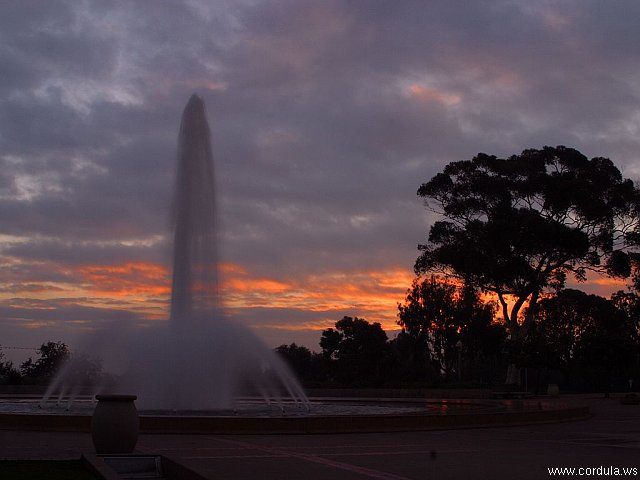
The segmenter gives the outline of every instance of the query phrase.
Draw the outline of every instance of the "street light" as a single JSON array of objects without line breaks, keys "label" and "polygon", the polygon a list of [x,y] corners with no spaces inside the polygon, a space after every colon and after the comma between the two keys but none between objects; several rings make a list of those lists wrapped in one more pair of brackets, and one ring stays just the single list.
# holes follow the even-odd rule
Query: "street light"
[{"label": "street light", "polygon": [[463,345],[461,340],[458,340],[455,345],[457,349],[458,353],[457,365],[458,375],[458,380],[460,381],[462,380],[461,363],[461,357],[462,347]]}]

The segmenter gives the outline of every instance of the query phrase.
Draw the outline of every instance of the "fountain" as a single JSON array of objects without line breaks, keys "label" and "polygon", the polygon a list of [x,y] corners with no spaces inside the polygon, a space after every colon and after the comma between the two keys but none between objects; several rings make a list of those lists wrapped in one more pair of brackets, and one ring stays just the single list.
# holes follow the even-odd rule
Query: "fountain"
[{"label": "fountain", "polygon": [[[589,408],[536,400],[490,400],[481,395],[472,399],[432,399],[423,391],[389,393],[377,392],[374,398],[342,398],[338,391],[314,400],[312,410],[304,392],[284,362],[249,330],[228,320],[219,301],[216,249],[214,176],[209,129],[203,100],[194,94],[183,112],[178,144],[178,166],[172,216],[174,238],[171,306],[168,320],[143,329],[115,324],[97,331],[85,338],[83,350],[103,359],[104,370],[112,373],[112,379],[88,391],[81,386],[74,363],[70,361],[56,376],[39,404],[28,398],[0,397],[0,424],[1,428],[88,431],[94,406],[92,397],[99,393],[121,402],[137,397],[140,431],[146,433],[320,433],[404,431],[535,423],[572,420],[589,416]],[[290,405],[307,408],[283,408]]]},{"label": "fountain", "polygon": [[[259,397],[267,404],[283,405],[285,401],[303,405],[309,405],[304,392],[285,363],[249,330],[226,319],[219,300],[216,237],[216,210],[213,161],[209,127],[203,100],[194,94],[189,100],[183,112],[178,139],[177,170],[172,216],[174,233],[172,290],[169,320],[143,330],[130,326],[112,325],[94,332],[85,339],[83,350],[101,358],[105,369],[114,374],[109,384],[97,385],[94,393],[136,393],[139,407],[146,409],[187,410],[210,410],[235,409],[239,397]],[[60,372],[51,383],[43,399],[43,404],[53,396],[75,398],[80,390],[74,375],[75,368],[72,360]]]}]

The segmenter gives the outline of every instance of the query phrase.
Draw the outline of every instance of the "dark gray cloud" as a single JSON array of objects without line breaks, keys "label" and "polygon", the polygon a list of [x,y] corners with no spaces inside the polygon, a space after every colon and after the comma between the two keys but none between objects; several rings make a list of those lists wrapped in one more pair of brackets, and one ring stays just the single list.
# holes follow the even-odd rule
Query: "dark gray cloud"
[{"label": "dark gray cloud", "polygon": [[[168,216],[173,180],[176,140],[181,110],[193,90],[204,95],[212,127],[219,189],[223,261],[246,266],[258,276],[287,280],[317,272],[346,271],[411,266],[430,221],[414,191],[449,161],[468,158],[480,151],[506,156],[526,148],[560,144],[574,146],[589,156],[608,155],[632,178],[640,177],[637,153],[640,141],[640,59],[638,55],[640,4],[633,2],[487,0],[462,4],[447,1],[423,2],[276,0],[227,2],[192,1],[176,2],[46,1],[5,4],[0,20],[0,253],[11,260],[12,269],[42,260],[59,266],[166,261]],[[288,321],[304,316],[294,311]],[[4,279],[5,289],[16,279]],[[29,271],[23,273],[27,291]]]}]

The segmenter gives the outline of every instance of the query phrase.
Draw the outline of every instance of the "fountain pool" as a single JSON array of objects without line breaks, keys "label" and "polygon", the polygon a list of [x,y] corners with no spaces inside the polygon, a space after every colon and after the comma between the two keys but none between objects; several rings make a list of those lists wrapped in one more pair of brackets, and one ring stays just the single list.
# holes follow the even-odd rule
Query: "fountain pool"
[{"label": "fountain pool", "polygon": [[[410,431],[530,424],[582,419],[589,417],[589,410],[586,406],[566,404],[562,402],[543,400],[433,399],[317,398],[309,399],[308,408],[292,401],[269,405],[260,398],[239,398],[235,409],[186,410],[177,411],[171,410],[139,409],[141,433],[196,433],[209,434],[334,433],[357,432]],[[95,404],[89,397],[75,400],[69,407],[68,399],[58,402],[47,402],[43,407],[38,399],[0,399],[0,428],[88,431],[90,420]]]}]

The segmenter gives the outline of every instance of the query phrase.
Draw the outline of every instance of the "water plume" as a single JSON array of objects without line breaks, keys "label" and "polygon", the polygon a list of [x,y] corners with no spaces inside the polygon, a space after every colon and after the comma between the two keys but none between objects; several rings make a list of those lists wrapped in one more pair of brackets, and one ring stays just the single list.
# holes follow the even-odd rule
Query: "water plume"
[{"label": "water plume", "polygon": [[[81,350],[101,358],[105,369],[109,373],[104,382],[94,387],[94,393],[132,393],[138,395],[138,407],[150,409],[195,410],[232,408],[239,397],[258,396],[266,402],[280,404],[285,398],[307,405],[307,400],[303,390],[285,363],[250,330],[225,318],[218,293],[216,202],[214,168],[210,133],[204,101],[195,94],[189,100],[183,112],[178,138],[176,182],[171,214],[173,233],[173,269],[170,312],[168,320],[145,328],[112,324],[87,336],[81,344]],[[55,396],[68,396],[72,399],[82,390],[75,373],[78,369],[73,360],[62,368],[49,386],[43,401]]]}]

